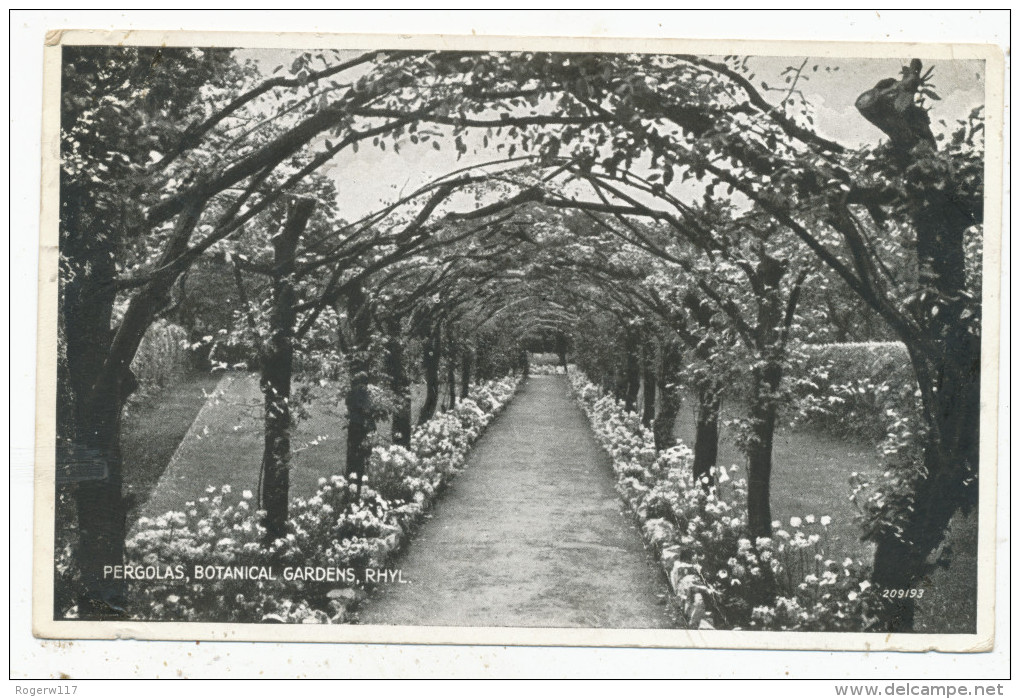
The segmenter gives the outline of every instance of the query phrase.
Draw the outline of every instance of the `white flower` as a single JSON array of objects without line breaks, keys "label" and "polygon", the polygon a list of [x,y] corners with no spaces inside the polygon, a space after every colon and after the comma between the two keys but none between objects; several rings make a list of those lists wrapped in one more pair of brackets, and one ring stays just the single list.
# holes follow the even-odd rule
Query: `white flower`
[{"label": "white flower", "polygon": [[242,491],[242,498],[247,500],[248,499],[252,499],[253,497],[253,492],[247,489]]},{"label": "white flower", "polygon": [[831,517],[827,515],[823,515],[820,519],[820,522],[823,527],[828,527],[831,523]]},{"label": "white flower", "polygon": [[802,526],[802,522],[801,518],[797,517],[790,517],[790,524],[792,528],[798,528]]},{"label": "white flower", "polygon": [[865,591],[871,587],[871,583],[868,581],[862,581],[859,585],[861,591]]},{"label": "white flower", "polygon": [[852,591],[848,593],[847,597],[849,601],[854,601],[858,598],[858,594],[856,592]]},{"label": "white flower", "polygon": [[232,489],[230,485],[226,484],[224,484],[221,489],[221,493],[225,495],[225,494],[230,494]]},{"label": "white flower", "polygon": [[813,515],[808,515],[804,518],[805,522],[809,524],[813,524],[815,521],[815,516]]}]

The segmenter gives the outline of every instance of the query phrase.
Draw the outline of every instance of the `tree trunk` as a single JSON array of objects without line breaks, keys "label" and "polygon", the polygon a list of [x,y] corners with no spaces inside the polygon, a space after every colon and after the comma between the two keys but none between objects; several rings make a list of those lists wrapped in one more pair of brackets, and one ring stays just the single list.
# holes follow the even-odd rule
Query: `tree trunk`
[{"label": "tree trunk", "polygon": [[779,391],[782,378],[787,332],[792,323],[804,275],[803,271],[785,300],[780,286],[789,269],[788,261],[771,255],[763,250],[759,256],[759,262],[750,280],[756,299],[758,311],[753,329],[756,360],[753,371],[749,411],[751,434],[746,448],[748,459],[748,511],[749,527],[752,537],[770,536],[772,532],[770,498],[773,444],[778,411]]},{"label": "tree trunk", "polygon": [[656,449],[660,451],[674,446],[675,442],[674,436],[676,420],[682,404],[682,397],[680,375],[683,357],[680,344],[673,338],[662,341],[659,372],[657,377],[659,406],[653,425],[653,431]]},{"label": "tree trunk", "polygon": [[123,404],[114,401],[112,405],[101,408],[106,417],[100,418],[93,423],[99,428],[86,443],[90,445],[76,455],[79,460],[84,456],[87,462],[105,465],[106,478],[82,482],[75,487],[75,501],[78,520],[78,537],[77,563],[82,578],[78,598],[78,618],[95,620],[121,617],[125,613],[126,587],[122,581],[105,580],[102,573],[104,565],[121,564],[124,559],[127,504],[122,495],[122,463],[120,445],[120,420]]},{"label": "tree trunk", "polygon": [[473,351],[469,348],[465,348],[462,354],[461,363],[461,372],[460,393],[461,399],[467,399],[470,391],[473,359]]},{"label": "tree trunk", "polygon": [[260,489],[261,507],[265,510],[266,541],[270,543],[286,534],[286,524],[289,513],[289,483],[291,418],[290,401],[293,368],[296,290],[293,277],[298,243],[316,203],[312,200],[301,199],[289,204],[286,223],[281,233],[273,238],[274,260],[272,271],[272,304],[269,316],[270,334],[261,358],[261,387],[264,397],[264,448],[261,468]]},{"label": "tree trunk", "polygon": [[698,389],[698,406],[696,416],[693,473],[697,481],[710,486],[714,481],[710,469],[718,464],[719,430],[721,399],[720,394],[721,388],[713,378],[703,379]]},{"label": "tree trunk", "polygon": [[628,329],[625,338],[625,371],[624,375],[625,387],[625,411],[630,412],[635,411],[637,400],[640,390],[642,367],[640,345],[640,333],[634,329]]},{"label": "tree trunk", "polygon": [[357,482],[357,492],[360,497],[362,483],[372,446],[370,439],[376,428],[370,390],[371,378],[371,349],[372,323],[371,310],[361,287],[357,287],[350,292],[347,304],[347,314],[351,338],[348,361],[350,385],[345,401],[347,417],[346,477]]},{"label": "tree trunk", "polygon": [[475,374],[477,381],[482,382],[493,378],[493,373],[490,367],[488,347],[485,342],[478,342],[474,355]]},{"label": "tree trunk", "polygon": [[751,437],[747,447],[748,463],[748,523],[752,537],[766,537],[772,534],[770,498],[770,487],[772,467],[772,456],[777,415],[775,393],[778,388],[782,373],[781,363],[767,360],[764,367],[753,372],[753,382],[750,411]]},{"label": "tree trunk", "polygon": [[[855,105],[861,114],[890,137],[889,170],[903,178],[915,198],[912,215],[917,241],[918,278],[921,289],[912,311],[920,333],[901,332],[921,389],[926,426],[923,471],[903,476],[913,492],[894,492],[893,508],[880,513],[886,521],[877,534],[873,579],[879,589],[909,589],[928,572],[928,555],[941,543],[953,513],[977,506],[980,423],[980,304],[966,284],[965,231],[979,220],[940,159],[926,110],[913,97],[922,84],[922,62],[914,58],[899,80],[884,80],[858,97]],[[887,632],[911,630],[914,618],[914,599],[891,600],[885,624]],[[932,172],[927,182],[922,180],[925,170]],[[916,174],[907,175],[912,166]]]},{"label": "tree trunk", "polygon": [[390,381],[390,389],[394,394],[396,403],[391,420],[391,441],[399,446],[409,447],[412,428],[412,409],[410,387],[410,382],[404,362],[404,346],[401,336],[400,321],[391,324],[386,345],[385,368]]},{"label": "tree trunk", "polygon": [[[81,274],[61,279],[60,306],[64,361],[58,365],[59,399],[57,403],[57,487],[68,487],[75,503],[76,530],[56,512],[56,523],[78,540],[74,553],[80,579],[79,586],[73,593],[79,619],[116,619],[125,613],[126,587],[123,581],[103,579],[103,564],[123,564],[127,505],[122,495],[122,463],[120,447],[121,418],[123,407],[133,388],[133,381],[127,377],[111,386],[117,390],[96,394],[92,389],[102,374],[112,338],[111,321],[115,292],[112,284],[103,284],[102,280],[113,275],[113,255],[89,255],[90,262]],[[55,597],[68,597],[64,590],[55,590]]]},{"label": "tree trunk", "polygon": [[646,342],[643,349],[642,383],[643,393],[642,424],[648,428],[652,427],[656,412],[656,386],[655,355],[655,343],[650,337]]},{"label": "tree trunk", "polygon": [[457,400],[457,383],[456,379],[457,369],[457,358],[455,353],[451,350],[447,365],[448,399],[448,410],[454,410]]},{"label": "tree trunk", "polygon": [[[909,589],[930,572],[929,555],[940,545],[954,512],[971,510],[977,504],[979,464],[981,348],[979,303],[965,286],[964,232],[970,224],[944,191],[931,192],[915,217],[918,242],[919,278],[924,291],[914,313],[921,320],[923,337],[907,339],[908,349],[922,393],[927,432],[924,447],[924,472],[917,475],[910,508],[899,517],[900,533],[892,527],[884,527],[877,539],[873,580],[881,589]],[[913,628],[914,600],[908,598],[890,600],[886,623],[889,631],[905,631]]]},{"label": "tree trunk", "polygon": [[[625,354],[619,359],[611,377],[611,388],[614,398],[618,401],[626,402],[628,390],[628,374],[626,370],[625,359]],[[607,381],[610,377],[607,373]]]},{"label": "tree trunk", "polygon": [[72,399],[57,405],[57,489],[72,485],[77,521],[75,564],[81,576],[76,596],[79,619],[117,618],[124,615],[127,588],[123,580],[104,579],[102,566],[123,564],[128,504],[122,492],[121,420],[124,406],[138,385],[130,366],[144,335],[159,311],[167,305],[172,287],[191,260],[184,254],[205,202],[189,198],[156,265],[157,272],[133,297],[118,328],[112,328],[112,311],[116,293],[115,236],[87,214],[82,214],[74,203],[80,196],[68,191],[69,203],[61,208],[60,252],[73,268],[73,274],[61,274],[59,296],[64,362],[58,372],[59,395]]},{"label": "tree trunk", "polygon": [[569,343],[568,339],[565,333],[558,331],[556,338],[556,344],[558,357],[562,366],[566,373],[568,366],[568,358],[567,358]]},{"label": "tree trunk", "polygon": [[439,380],[441,341],[441,327],[437,323],[432,329],[424,347],[423,358],[424,374],[426,385],[426,397],[418,416],[418,424],[423,424],[434,416],[439,400]]}]

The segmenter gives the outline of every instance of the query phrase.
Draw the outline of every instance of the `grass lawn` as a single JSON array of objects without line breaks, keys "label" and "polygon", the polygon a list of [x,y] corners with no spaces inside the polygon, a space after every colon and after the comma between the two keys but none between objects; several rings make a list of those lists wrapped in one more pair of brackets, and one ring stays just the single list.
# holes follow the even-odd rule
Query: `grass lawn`
[{"label": "grass lawn", "polygon": [[[853,471],[877,473],[880,464],[874,444],[840,440],[816,429],[779,426],[774,445],[771,500],[773,518],[788,523],[790,516],[831,515],[830,536],[830,557],[836,558],[848,555],[870,563],[873,556],[873,545],[860,541],[860,530],[854,519],[858,512],[850,500],[849,476]],[[925,593],[918,607],[915,630],[927,633],[965,633],[974,631],[976,620],[976,581],[977,517],[954,517],[947,543],[954,552],[950,568],[938,568],[925,583]],[[735,445],[731,431],[723,425],[721,429],[719,455],[720,465],[746,467],[746,457]],[[686,396],[677,423],[677,435],[693,449],[696,403],[692,396]],[[731,401],[723,406],[723,420],[741,415],[745,407]]]},{"label": "grass lawn", "polygon": [[188,374],[175,384],[134,397],[129,404],[122,426],[122,448],[124,464],[125,493],[133,505],[128,517],[134,520],[138,505],[145,502],[207,399],[207,394],[211,393],[222,377],[204,372]]}]

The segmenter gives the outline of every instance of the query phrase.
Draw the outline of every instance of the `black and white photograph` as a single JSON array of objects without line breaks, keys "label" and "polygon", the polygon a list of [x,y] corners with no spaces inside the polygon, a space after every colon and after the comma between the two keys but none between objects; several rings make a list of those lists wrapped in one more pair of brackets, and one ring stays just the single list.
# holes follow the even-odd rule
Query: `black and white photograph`
[{"label": "black and white photograph", "polygon": [[920,45],[734,44],[699,42],[437,41],[422,37],[136,33],[69,31],[49,35],[46,50],[42,230],[38,377],[34,628],[44,638],[220,639],[751,648],[990,650],[993,634],[1003,57],[997,47]]}]

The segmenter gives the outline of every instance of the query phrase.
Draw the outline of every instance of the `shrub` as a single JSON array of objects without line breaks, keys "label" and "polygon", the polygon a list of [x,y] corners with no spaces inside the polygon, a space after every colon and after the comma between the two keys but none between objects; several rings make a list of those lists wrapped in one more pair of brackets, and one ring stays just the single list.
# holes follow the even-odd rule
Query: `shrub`
[{"label": "shrub", "polygon": [[818,345],[809,345],[804,348],[801,366],[798,372],[803,378],[794,382],[794,392],[797,397],[797,420],[820,427],[838,437],[878,442],[884,438],[896,422],[901,420],[918,421],[920,416],[920,392],[904,344],[897,342],[873,342]]},{"label": "shrub", "polygon": [[544,353],[529,353],[529,362],[533,367],[538,366],[554,366],[560,364],[560,358],[558,354],[546,352]]},{"label": "shrub", "polygon": [[152,324],[144,335],[131,365],[131,369],[140,383],[147,387],[164,386],[188,372],[190,362],[188,336],[184,328],[162,319]]}]

